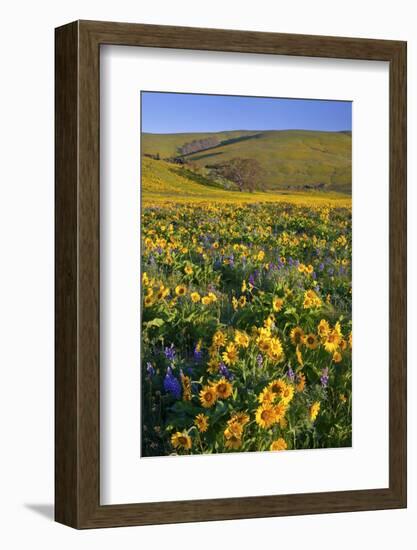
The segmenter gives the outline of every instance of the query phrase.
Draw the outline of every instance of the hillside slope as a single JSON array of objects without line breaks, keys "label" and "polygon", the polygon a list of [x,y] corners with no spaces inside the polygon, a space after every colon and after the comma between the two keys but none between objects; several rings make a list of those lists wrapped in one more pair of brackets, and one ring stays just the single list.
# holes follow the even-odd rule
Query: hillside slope
[{"label": "hillside slope", "polygon": [[177,202],[198,202],[202,201],[213,202],[270,202],[281,201],[305,204],[333,204],[341,206],[350,206],[351,198],[339,193],[306,192],[281,190],[283,191],[257,192],[253,193],[234,191],[228,191],[211,185],[209,181],[191,172],[185,167],[179,166],[160,160],[155,160],[143,157],[141,168],[141,191],[142,203],[146,206],[168,201]]},{"label": "hillside slope", "polygon": [[186,158],[200,166],[215,165],[235,157],[256,158],[264,168],[263,183],[267,189],[296,189],[308,185],[325,184],[325,191],[335,191],[351,194],[351,154],[352,138],[350,132],[328,132],[293,130],[271,131],[243,131],[184,134],[142,134],[142,153],[149,154],[159,153],[162,157],[170,157],[178,155],[178,148],[186,142],[211,136],[215,136],[223,143],[210,149],[189,155]]}]

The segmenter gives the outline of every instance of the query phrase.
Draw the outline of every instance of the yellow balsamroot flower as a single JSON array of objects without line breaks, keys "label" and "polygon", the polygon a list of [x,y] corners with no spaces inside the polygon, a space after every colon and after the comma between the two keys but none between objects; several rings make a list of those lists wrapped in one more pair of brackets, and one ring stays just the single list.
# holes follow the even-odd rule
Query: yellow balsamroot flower
[{"label": "yellow balsamroot flower", "polygon": [[184,271],[187,275],[191,275],[193,274],[193,270],[192,266],[188,264],[188,265],[185,266]]},{"label": "yellow balsamroot flower", "polygon": [[243,424],[231,420],[228,421],[228,425],[224,431],[225,443],[226,448],[233,449],[237,449],[242,445]]},{"label": "yellow balsamroot flower", "polygon": [[202,390],[201,390],[199,394],[200,400],[201,405],[205,408],[209,408],[213,406],[215,403],[217,399],[217,394],[216,389],[212,386],[204,386]]},{"label": "yellow balsamroot flower", "polygon": [[183,374],[181,374],[181,380],[183,392],[183,400],[186,401],[190,401],[191,399],[191,381],[190,377]]},{"label": "yellow balsamroot flower", "polygon": [[334,330],[341,338],[343,338],[343,334],[342,334],[340,322],[339,321],[335,323]]},{"label": "yellow balsamroot flower", "polygon": [[293,291],[291,289],[287,288],[285,290],[285,297],[288,299],[293,297]]},{"label": "yellow balsamroot flower", "polygon": [[219,371],[219,367],[220,361],[216,358],[212,358],[208,361],[207,365],[207,369],[209,373],[214,374],[218,372]]},{"label": "yellow balsamroot flower", "polygon": [[144,241],[145,247],[149,250],[151,250],[155,248],[155,246],[151,238],[147,237]]},{"label": "yellow balsamroot flower", "polygon": [[148,286],[149,284],[149,280],[148,276],[146,272],[145,271],[142,275],[142,283],[144,286]]},{"label": "yellow balsamroot flower", "polygon": [[346,246],[348,241],[344,235],[340,235],[336,241],[336,244],[341,247],[345,247]]},{"label": "yellow balsamroot flower", "polygon": [[276,396],[276,393],[272,390],[270,386],[266,386],[258,396],[257,400],[261,403],[269,403],[273,402]]},{"label": "yellow balsamroot flower", "polygon": [[232,306],[235,312],[237,310],[239,303],[237,299],[233,296],[232,299]]},{"label": "yellow balsamroot flower", "polygon": [[321,307],[322,303],[321,299],[318,296],[313,290],[309,290],[304,293],[304,297],[303,308],[306,309],[317,308]]},{"label": "yellow balsamroot flower", "polygon": [[226,428],[224,431],[224,436],[228,439],[234,435],[235,436],[239,438],[241,438],[241,437],[243,433],[243,425],[240,423],[229,420]]},{"label": "yellow balsamroot flower", "polygon": [[179,285],[175,287],[175,292],[177,296],[183,296],[185,295],[187,291],[187,287],[184,285]]},{"label": "yellow balsamroot flower", "polygon": [[332,330],[326,337],[324,341],[324,347],[327,352],[332,353],[333,353],[338,349],[341,338],[339,334],[334,330]]},{"label": "yellow balsamroot flower", "polygon": [[287,385],[285,381],[281,379],[276,379],[272,381],[271,381],[267,387],[268,388],[273,392],[275,398],[276,397],[281,398],[282,395]]},{"label": "yellow balsamroot flower", "polygon": [[305,272],[310,275],[313,273],[314,269],[312,265],[310,263],[309,265],[305,267]]},{"label": "yellow balsamroot flower", "polygon": [[171,290],[167,287],[164,287],[164,285],[161,285],[156,297],[157,300],[161,300],[165,298],[169,295],[170,291]]},{"label": "yellow balsamroot flower", "polygon": [[274,406],[270,403],[265,402],[257,410],[255,416],[255,420],[258,425],[262,428],[266,429],[272,426],[276,421],[276,414]]},{"label": "yellow balsamroot flower", "polygon": [[333,354],[332,359],[334,363],[338,363],[342,361],[342,356],[340,352],[339,351],[335,351]]},{"label": "yellow balsamroot flower", "polygon": [[346,396],[344,394],[340,394],[339,396],[339,400],[343,403],[345,403],[347,400]]},{"label": "yellow balsamroot flower", "polygon": [[326,320],[322,319],[319,323],[317,329],[317,331],[320,337],[325,338],[329,334],[330,330],[330,326],[328,322]]},{"label": "yellow balsamroot flower", "polygon": [[345,339],[342,338],[340,341],[339,346],[341,351],[345,351],[347,349],[347,345],[348,345]]},{"label": "yellow balsamroot flower", "polygon": [[275,327],[275,318],[273,314],[270,314],[264,321],[264,328],[268,329],[270,333],[270,331]]},{"label": "yellow balsamroot flower", "polygon": [[244,293],[245,293],[247,289],[247,285],[245,280],[243,280],[241,288],[241,292]]},{"label": "yellow balsamroot flower", "polygon": [[278,312],[282,309],[284,301],[283,299],[278,297],[274,297],[272,302],[273,310],[276,312]]},{"label": "yellow balsamroot flower", "polygon": [[271,336],[271,331],[270,326],[267,326],[257,329],[259,339],[266,338],[270,338]]},{"label": "yellow balsamroot flower", "polygon": [[264,260],[265,256],[265,252],[262,250],[258,252],[257,259],[260,263],[261,262]]},{"label": "yellow balsamroot flower", "polygon": [[280,340],[278,337],[274,337],[270,339],[270,344],[269,348],[268,353],[269,358],[277,362],[281,361],[284,357],[284,355],[282,345]]},{"label": "yellow balsamroot flower", "polygon": [[216,302],[217,300],[217,296],[213,292],[209,292],[208,295],[209,298],[211,302]]},{"label": "yellow balsamroot flower", "polygon": [[302,393],[304,390],[306,382],[305,375],[302,373],[301,373],[297,375],[295,388],[297,392]]},{"label": "yellow balsamroot flower", "polygon": [[225,446],[226,448],[231,449],[238,449],[241,447],[242,443],[242,439],[233,434],[230,434],[230,436],[226,437]]},{"label": "yellow balsamroot flower", "polygon": [[309,412],[309,417],[312,422],[314,422],[317,417],[320,410],[320,402],[316,401],[311,406]]},{"label": "yellow balsamroot flower", "polygon": [[283,422],[288,407],[288,403],[282,402],[279,403],[274,405],[273,409],[274,409],[275,418],[275,422]]},{"label": "yellow balsamroot flower", "polygon": [[277,438],[279,439],[275,440],[271,443],[270,450],[273,451],[280,451],[285,450],[287,449],[287,445],[286,441],[282,438]]},{"label": "yellow balsamroot flower", "polygon": [[286,384],[285,388],[284,389],[281,394],[281,401],[286,404],[289,404],[293,398],[294,394],[294,387],[290,384]]},{"label": "yellow balsamroot flower", "polygon": [[203,433],[207,431],[209,424],[209,420],[208,416],[202,413],[200,413],[195,417],[194,422],[195,425],[200,432]]},{"label": "yellow balsamroot flower", "polygon": [[212,344],[213,345],[209,346],[208,351],[210,358],[214,359],[212,358],[218,359],[218,347],[212,343]]},{"label": "yellow balsamroot flower", "polygon": [[228,425],[230,425],[237,424],[242,426],[243,428],[250,420],[250,416],[246,413],[248,412],[241,411],[233,414],[231,418],[227,421]]},{"label": "yellow balsamroot flower", "polygon": [[209,296],[204,296],[201,301],[202,301],[203,305],[210,305],[212,301]]},{"label": "yellow balsamroot flower", "polygon": [[241,295],[238,301],[239,307],[243,308],[246,304],[246,296],[242,295],[242,297]]},{"label": "yellow balsamroot flower", "polygon": [[229,343],[226,348],[225,352],[223,352],[222,357],[223,360],[226,365],[232,365],[237,361],[238,357],[238,350],[235,345],[234,343]]},{"label": "yellow balsamroot flower", "polygon": [[304,334],[304,332],[302,328],[297,326],[292,329],[290,333],[290,339],[293,344],[297,346],[303,342]]},{"label": "yellow balsamroot flower", "polygon": [[144,306],[146,307],[150,307],[154,304],[154,300],[152,296],[146,296],[144,300]]},{"label": "yellow balsamroot flower", "polygon": [[152,297],[154,293],[153,289],[150,287],[149,287],[146,292],[146,296]]},{"label": "yellow balsamroot flower", "polygon": [[223,332],[219,330],[214,333],[212,341],[214,346],[218,347],[218,348],[223,346],[226,344],[227,338],[224,332]]},{"label": "yellow balsamroot flower", "polygon": [[311,333],[304,336],[303,342],[307,348],[313,350],[317,349],[318,345],[318,340],[315,334]]},{"label": "yellow balsamroot flower", "polygon": [[300,263],[297,268],[300,273],[303,273],[305,271],[306,267],[303,263]]},{"label": "yellow balsamroot flower", "polygon": [[245,332],[237,330],[235,332],[235,336],[234,340],[237,345],[244,348],[248,348],[250,340],[248,335]]},{"label": "yellow balsamroot flower", "polygon": [[271,339],[268,337],[261,337],[257,338],[257,344],[260,351],[264,353],[268,353],[270,349],[271,343]]},{"label": "yellow balsamroot flower", "polygon": [[190,450],[192,446],[192,442],[191,438],[188,434],[187,432],[179,432],[179,431],[174,433],[171,437],[171,442],[172,444],[175,449],[179,449]]},{"label": "yellow balsamroot flower", "polygon": [[199,302],[201,299],[201,297],[199,293],[197,292],[192,292],[190,295],[192,302],[195,303]]},{"label": "yellow balsamroot flower", "polygon": [[226,399],[231,396],[233,392],[233,388],[231,383],[225,378],[223,377],[214,385],[218,400],[219,399]]}]

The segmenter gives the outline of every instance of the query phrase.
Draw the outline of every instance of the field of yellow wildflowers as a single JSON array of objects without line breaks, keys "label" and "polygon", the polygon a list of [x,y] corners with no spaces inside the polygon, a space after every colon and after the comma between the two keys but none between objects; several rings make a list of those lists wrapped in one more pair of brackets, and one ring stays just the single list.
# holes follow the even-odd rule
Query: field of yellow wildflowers
[{"label": "field of yellow wildflowers", "polygon": [[351,446],[351,380],[352,374],[351,297],[351,207],[319,204],[303,205],[284,202],[235,203],[171,201],[144,205],[142,211],[142,456],[149,456],[342,447]]}]

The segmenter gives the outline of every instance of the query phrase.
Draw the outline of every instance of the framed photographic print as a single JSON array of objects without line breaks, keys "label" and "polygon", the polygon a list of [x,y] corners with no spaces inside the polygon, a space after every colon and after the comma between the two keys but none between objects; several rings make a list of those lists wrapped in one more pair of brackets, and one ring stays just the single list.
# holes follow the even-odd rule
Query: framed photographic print
[{"label": "framed photographic print", "polygon": [[406,43],[392,41],[80,21],[56,29],[56,521],[77,528],[89,528],[397,508],[406,507]]}]

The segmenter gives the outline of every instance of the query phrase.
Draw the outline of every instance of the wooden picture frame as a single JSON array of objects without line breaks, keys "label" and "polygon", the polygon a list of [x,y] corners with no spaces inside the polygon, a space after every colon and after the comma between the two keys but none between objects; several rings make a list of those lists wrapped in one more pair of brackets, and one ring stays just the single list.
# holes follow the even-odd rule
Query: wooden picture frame
[{"label": "wooden picture frame", "polygon": [[[56,290],[56,324],[55,479],[56,487],[55,520],[75,528],[93,528],[186,522],[403,508],[406,504],[406,42],[253,32],[87,21],[77,21],[56,29]],[[100,505],[99,488],[100,403],[99,306],[99,172],[99,66],[100,46],[106,44],[217,51],[381,61],[389,62],[390,96],[389,239],[389,488],[318,493],[116,505]]]}]

